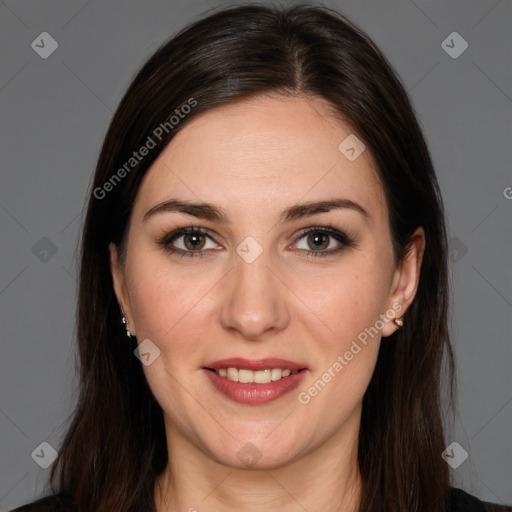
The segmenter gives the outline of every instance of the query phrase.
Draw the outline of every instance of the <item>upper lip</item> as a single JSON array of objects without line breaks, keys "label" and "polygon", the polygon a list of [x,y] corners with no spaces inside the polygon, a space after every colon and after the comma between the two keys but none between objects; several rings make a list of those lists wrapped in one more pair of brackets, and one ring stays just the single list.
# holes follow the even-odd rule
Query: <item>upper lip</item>
[{"label": "upper lip", "polygon": [[219,360],[206,364],[204,368],[216,369],[225,368],[229,368],[246,369],[255,371],[259,370],[280,368],[283,369],[288,369],[293,371],[297,370],[306,369],[306,366],[303,364],[279,358],[269,358],[249,360],[244,358],[237,357],[235,358],[231,358]]}]

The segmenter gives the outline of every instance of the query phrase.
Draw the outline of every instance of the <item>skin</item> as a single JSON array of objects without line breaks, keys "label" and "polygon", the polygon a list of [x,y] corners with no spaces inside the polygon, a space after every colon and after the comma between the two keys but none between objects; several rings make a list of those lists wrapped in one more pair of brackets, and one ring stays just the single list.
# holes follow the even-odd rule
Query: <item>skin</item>
[{"label": "skin", "polygon": [[[407,258],[394,266],[386,201],[368,149],[351,162],[337,148],[353,130],[334,116],[322,98],[263,96],[209,110],[191,120],[158,157],[143,180],[135,202],[128,231],[126,261],[120,261],[117,246],[110,244],[112,278],[118,301],[138,342],[149,338],[161,351],[151,365],[143,367],[152,391],[163,409],[170,463],[154,489],[157,511],[243,511],[355,510],[360,496],[360,477],[357,465],[357,444],[363,396],[373,372],[380,342],[397,328],[390,317],[362,349],[306,406],[297,401],[298,393],[309,389],[351,345],[354,339],[394,305],[402,315],[416,294],[425,240],[422,228],[416,229]],[[279,357],[302,363],[310,370],[300,388],[268,404],[252,405],[235,403],[215,390],[201,368],[211,361],[237,356],[252,359]],[[159,213],[143,221],[146,211],[170,197],[217,204],[229,214],[229,225],[174,212]],[[161,236],[187,225],[209,229],[213,237],[204,239],[203,257],[182,257],[167,252],[157,242]],[[286,208],[294,204],[340,197],[357,202],[368,212],[368,218],[353,209],[337,209],[279,224],[276,218]],[[316,247],[301,233],[310,226],[330,226],[349,235],[356,245],[344,246],[330,235],[321,249],[324,253],[342,246],[342,251],[312,258],[306,255]],[[248,264],[235,250],[248,235],[257,240],[264,252]],[[250,441],[262,456],[251,466],[238,459],[237,452]],[[175,247],[186,250],[184,236],[173,241]]]}]

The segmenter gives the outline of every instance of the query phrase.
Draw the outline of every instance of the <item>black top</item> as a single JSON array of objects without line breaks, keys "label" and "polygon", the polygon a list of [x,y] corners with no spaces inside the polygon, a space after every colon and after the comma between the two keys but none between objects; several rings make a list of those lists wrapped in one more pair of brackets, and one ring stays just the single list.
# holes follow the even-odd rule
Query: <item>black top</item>
[{"label": "black top", "polygon": [[[512,512],[512,507],[484,502],[462,490],[452,487],[450,490],[450,505],[449,512]],[[17,508],[10,512],[73,512],[74,510],[69,501],[66,497],[60,494],[54,494]]]},{"label": "black top", "polygon": [[[493,504],[481,501],[475,497],[459,489],[453,488],[450,495],[450,505],[449,512],[512,512],[512,507]],[[11,512],[73,512],[74,510],[70,503],[70,499],[60,494],[56,494],[38,500],[12,510]]]}]

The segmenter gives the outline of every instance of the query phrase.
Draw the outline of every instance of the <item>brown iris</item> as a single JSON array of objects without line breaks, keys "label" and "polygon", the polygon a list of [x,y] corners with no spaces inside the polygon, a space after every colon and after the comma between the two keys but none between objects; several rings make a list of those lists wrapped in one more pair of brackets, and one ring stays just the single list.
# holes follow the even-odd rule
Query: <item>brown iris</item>
[{"label": "brown iris", "polygon": [[205,244],[205,235],[198,233],[188,234],[184,235],[184,243],[187,248],[191,250],[195,250],[202,249]]},{"label": "brown iris", "polygon": [[[307,240],[310,247],[314,247],[315,251],[317,249],[325,249],[329,244],[329,235],[321,233],[313,233],[308,236]],[[313,245],[310,244],[310,242],[313,242]]]}]

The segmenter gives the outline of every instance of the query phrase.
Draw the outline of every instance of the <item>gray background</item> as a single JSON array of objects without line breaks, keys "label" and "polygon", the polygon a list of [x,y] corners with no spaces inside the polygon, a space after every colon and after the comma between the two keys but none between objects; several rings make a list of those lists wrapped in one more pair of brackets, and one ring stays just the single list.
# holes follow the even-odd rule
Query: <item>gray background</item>
[{"label": "gray background", "polygon": [[[4,511],[35,498],[43,491],[49,470],[40,468],[30,455],[44,441],[57,449],[76,398],[74,327],[76,291],[76,249],[85,199],[104,133],[115,108],[131,78],[151,53],[177,30],[221,3],[214,0],[174,1],[9,1],[0,3],[0,94],[1,124],[0,146],[2,181],[0,196],[0,227],[2,234],[2,264],[0,268],[0,297],[2,328],[0,427],[1,444],[0,507]],[[452,250],[453,290],[452,331],[458,365],[459,412],[446,443],[457,441],[470,457],[453,472],[456,484],[484,499],[512,504],[512,455],[511,316],[512,301],[511,248],[512,176],[511,169],[512,57],[511,4],[509,0],[431,2],[432,1],[326,2],[363,27],[388,56],[409,89],[431,150],[446,204]],[[49,32],[60,46],[48,59],[42,59],[30,45],[43,31]],[[467,50],[454,60],[440,45],[455,30],[470,44]]]}]

